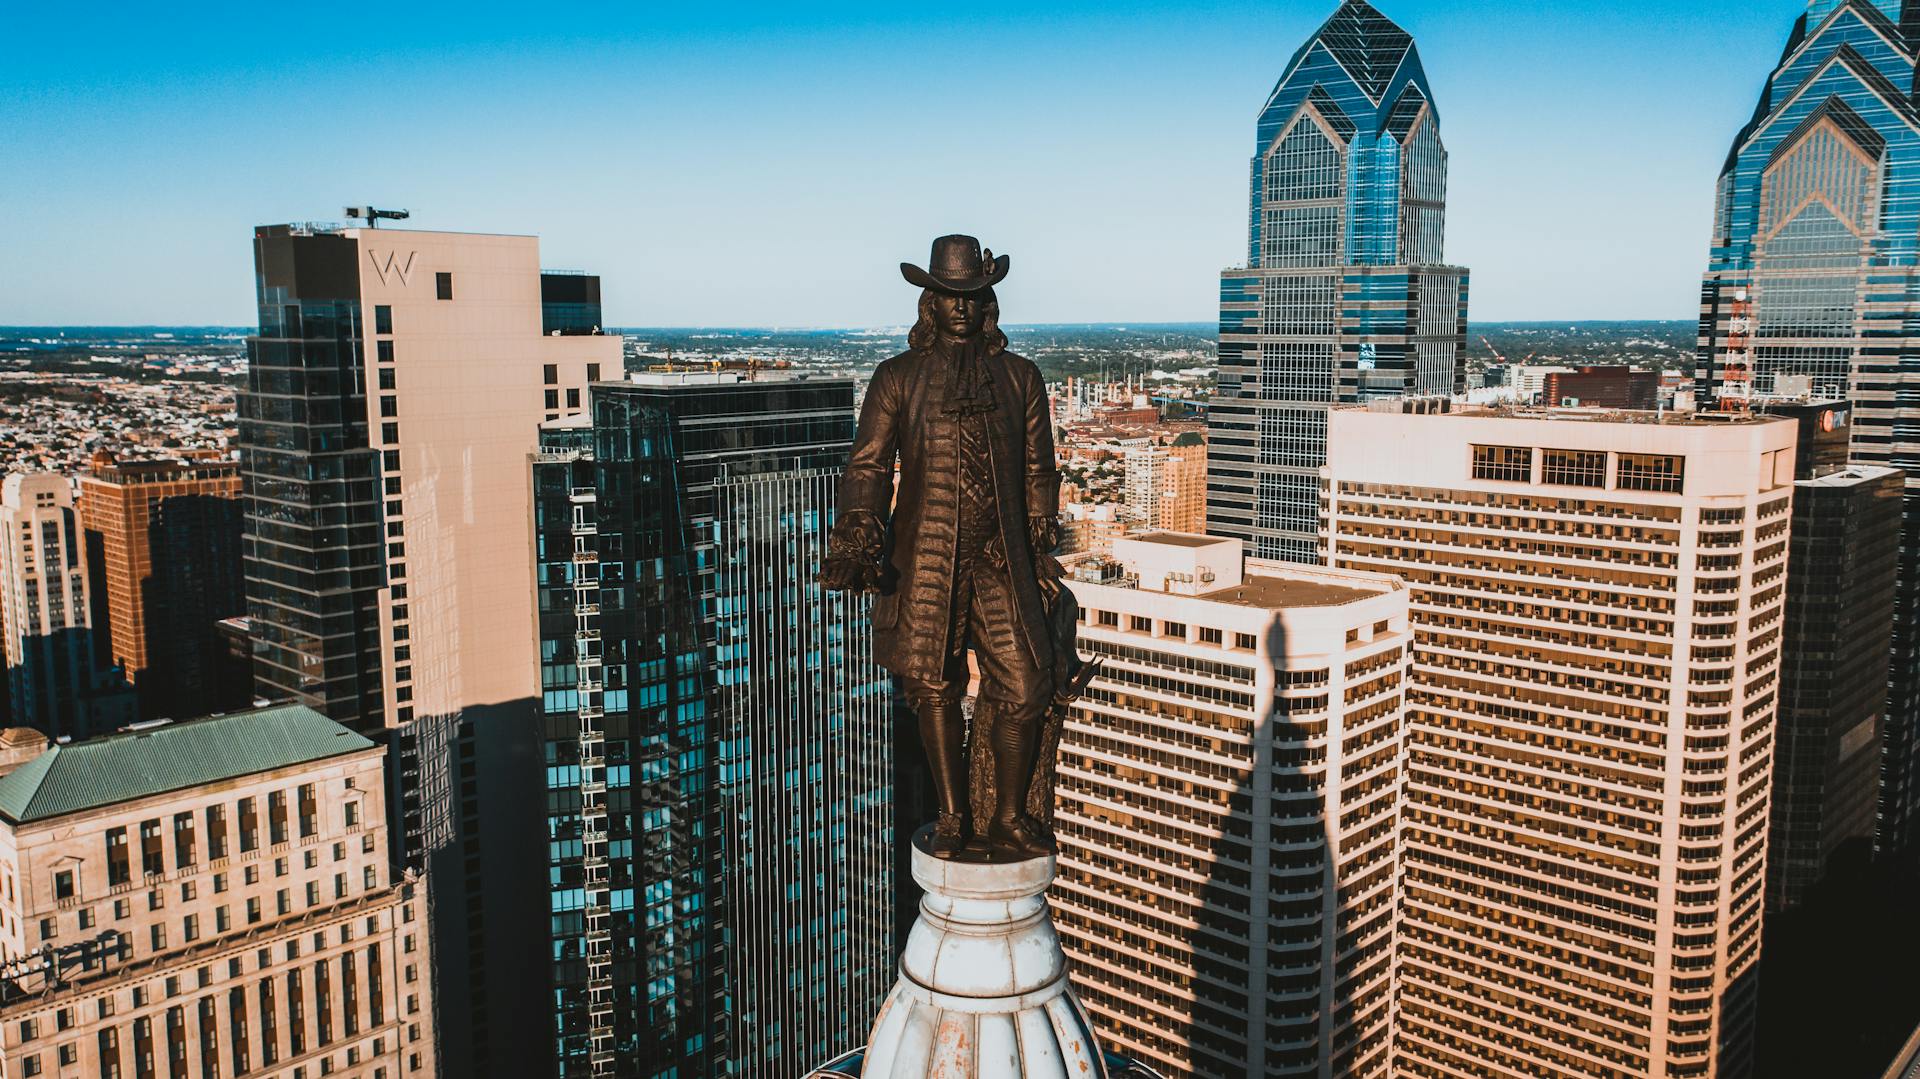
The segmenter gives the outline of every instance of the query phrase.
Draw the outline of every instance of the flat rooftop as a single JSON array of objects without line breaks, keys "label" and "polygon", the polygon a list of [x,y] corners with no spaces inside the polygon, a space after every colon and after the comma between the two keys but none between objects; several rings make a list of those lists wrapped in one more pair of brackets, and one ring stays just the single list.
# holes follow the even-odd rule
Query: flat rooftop
[{"label": "flat rooftop", "polygon": [[[1427,415],[1468,419],[1525,419],[1564,422],[1635,424],[1666,426],[1740,426],[1786,421],[1785,417],[1757,412],[1737,413],[1663,410],[1659,411],[1552,406],[1500,405],[1457,405],[1446,412],[1421,413]],[[1341,410],[1401,414],[1397,409],[1360,404],[1335,406]]]},{"label": "flat rooftop", "polygon": [[1900,470],[1885,466],[1856,464],[1847,466],[1814,478],[1796,481],[1796,486],[1827,487],[1841,488],[1879,480]]},{"label": "flat rooftop", "polygon": [[1156,532],[1124,537],[1129,540],[1192,549],[1196,549],[1208,547],[1225,542],[1237,542],[1216,537],[1168,532]]},{"label": "flat rooftop", "polygon": [[1372,590],[1346,586],[1309,578],[1276,577],[1252,575],[1238,586],[1201,594],[1197,598],[1213,602],[1226,603],[1262,609],[1270,609],[1337,606],[1360,601],[1381,595],[1383,590]]}]

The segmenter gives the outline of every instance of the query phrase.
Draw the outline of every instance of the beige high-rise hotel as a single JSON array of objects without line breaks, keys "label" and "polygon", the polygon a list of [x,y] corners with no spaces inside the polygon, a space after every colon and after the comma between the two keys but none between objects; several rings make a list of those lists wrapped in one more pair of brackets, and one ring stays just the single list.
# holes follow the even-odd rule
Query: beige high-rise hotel
[{"label": "beige high-rise hotel", "polygon": [[1056,821],[1060,872],[1051,893],[1055,923],[1070,959],[1075,987],[1107,1046],[1172,1077],[1384,1075],[1390,1049],[1392,949],[1403,683],[1409,645],[1406,588],[1386,575],[1245,560],[1240,540],[1161,532],[1115,540],[1111,556],[1072,559],[1070,586],[1081,607],[1080,649],[1106,663],[1068,719],[1061,744]]},{"label": "beige high-rise hotel", "polygon": [[249,341],[248,383],[240,399],[242,473],[246,512],[246,585],[260,697],[298,700],[359,731],[396,728],[393,788],[407,860],[427,866],[433,890],[448,1068],[462,1074],[522,1075],[540,1067],[545,1037],[503,1037],[514,1024],[549,1011],[543,988],[523,975],[551,963],[543,934],[525,930],[550,918],[542,884],[525,873],[545,852],[539,662],[534,607],[532,497],[527,468],[543,421],[585,413],[588,382],[622,376],[622,338],[603,331],[598,277],[542,269],[537,237],[292,224],[261,227],[254,232],[260,333]]},{"label": "beige high-rise hotel", "polygon": [[1396,405],[1330,412],[1327,546],[1335,568],[1398,574],[1410,589],[1413,653],[1407,709],[1395,1074],[1450,1079],[1491,1076],[1698,1077],[1747,1073],[1760,931],[1795,445],[1794,423],[1750,417],[1521,409],[1409,414]]}]

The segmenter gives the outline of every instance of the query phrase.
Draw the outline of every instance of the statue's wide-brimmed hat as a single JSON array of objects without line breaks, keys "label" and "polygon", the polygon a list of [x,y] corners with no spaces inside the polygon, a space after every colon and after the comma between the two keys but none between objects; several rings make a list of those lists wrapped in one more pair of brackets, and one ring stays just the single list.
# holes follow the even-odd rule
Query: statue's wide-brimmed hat
[{"label": "statue's wide-brimmed hat", "polygon": [[947,235],[933,241],[928,268],[924,269],[910,263],[901,263],[901,272],[908,282],[920,287],[961,294],[977,292],[991,287],[1005,279],[1009,271],[1010,257],[1005,255],[995,257],[989,248],[984,253],[976,237],[964,235]]}]

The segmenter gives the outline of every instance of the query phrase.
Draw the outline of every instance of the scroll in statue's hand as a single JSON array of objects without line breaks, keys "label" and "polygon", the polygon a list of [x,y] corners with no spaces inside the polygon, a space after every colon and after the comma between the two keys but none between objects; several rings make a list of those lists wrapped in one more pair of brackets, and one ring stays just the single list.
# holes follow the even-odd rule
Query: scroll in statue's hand
[{"label": "scroll in statue's hand", "polygon": [[885,566],[883,525],[872,514],[856,511],[843,516],[835,525],[829,537],[827,553],[819,577],[820,582],[829,590],[856,593],[877,591],[881,584]]}]

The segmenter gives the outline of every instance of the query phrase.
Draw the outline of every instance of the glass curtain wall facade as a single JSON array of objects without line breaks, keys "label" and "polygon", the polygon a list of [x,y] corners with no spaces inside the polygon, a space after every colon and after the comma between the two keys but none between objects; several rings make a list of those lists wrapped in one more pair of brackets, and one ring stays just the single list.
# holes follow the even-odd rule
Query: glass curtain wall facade
[{"label": "glass curtain wall facade", "polygon": [[384,728],[378,603],[385,576],[377,452],[369,442],[357,239],[284,225],[259,228],[254,237],[260,332],[248,340],[247,386],[238,396],[244,522],[243,567],[260,697],[298,701],[363,734]]},{"label": "glass curtain wall facade", "polygon": [[1888,0],[1815,0],[1797,22],[1749,123],[1738,133],[1719,178],[1709,269],[1703,282],[1696,378],[1702,398],[1733,406],[1753,397],[1800,391],[1804,380],[1814,395],[1850,398],[1854,408],[1851,460],[1905,469],[1908,477],[1883,752],[1877,843],[1883,852],[1913,854],[1920,829],[1920,539],[1920,428],[1902,416],[1920,397],[1920,189],[1920,114],[1913,91],[1920,48],[1920,5]]},{"label": "glass curtain wall facade", "polygon": [[1307,563],[1319,561],[1319,470],[1326,460],[1326,409],[1332,403],[1463,391],[1468,273],[1443,263],[1447,157],[1430,88],[1411,36],[1362,0],[1347,0],[1294,56],[1260,113],[1251,168],[1249,239],[1246,266],[1222,273],[1219,384],[1209,415],[1207,526],[1212,534],[1243,539],[1255,556]]},{"label": "glass curtain wall facade", "polygon": [[593,387],[591,427],[574,420],[546,426],[534,469],[541,661],[546,741],[556,1055],[562,1076],[790,1075],[851,1046],[863,1032],[847,1016],[871,1014],[890,984],[892,949],[891,697],[883,673],[871,663],[866,605],[824,595],[811,579],[832,523],[834,490],[854,432],[852,385],[847,380],[746,382],[732,375],[667,374]]}]

